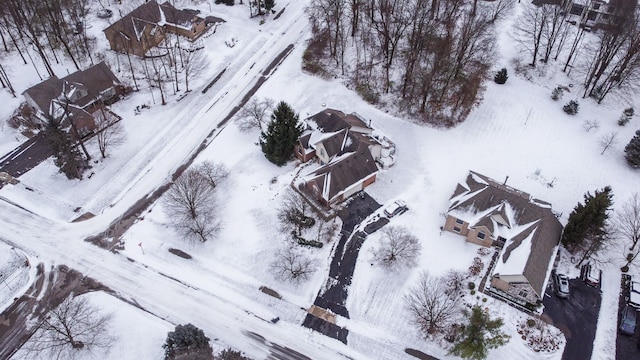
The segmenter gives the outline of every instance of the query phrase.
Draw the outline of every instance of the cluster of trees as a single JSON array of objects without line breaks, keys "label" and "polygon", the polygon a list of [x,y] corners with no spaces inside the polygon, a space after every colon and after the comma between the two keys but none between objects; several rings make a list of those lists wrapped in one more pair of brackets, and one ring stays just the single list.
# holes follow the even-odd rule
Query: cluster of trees
[{"label": "cluster of trees", "polygon": [[205,242],[214,236],[221,228],[214,196],[216,187],[228,176],[228,170],[222,165],[206,161],[199,165],[185,170],[181,175],[176,178],[166,194],[164,202],[171,222],[175,230],[187,240],[198,242]]},{"label": "cluster of trees", "polygon": [[476,305],[469,308],[462,305],[463,282],[466,278],[461,272],[451,271],[443,277],[436,277],[426,272],[422,273],[416,286],[411,289],[405,298],[408,308],[420,330],[425,337],[440,333],[441,334],[447,333],[447,339],[454,343],[449,353],[468,359],[485,359],[489,350],[506,344],[510,337],[501,331],[503,320],[499,318],[493,319],[483,309]]},{"label": "cluster of trees", "polygon": [[[31,63],[41,80],[55,75],[52,64],[61,62],[64,57],[70,59],[76,69],[80,70],[83,64],[94,61],[93,57],[95,45],[95,39],[88,35],[85,30],[85,17],[89,10],[91,1],[87,0],[51,0],[35,1],[5,0],[0,10],[0,37],[2,49],[6,52],[17,51],[24,64]],[[1,82],[3,87],[8,87],[15,95],[9,74],[0,63]]]},{"label": "cluster of trees", "polygon": [[210,340],[204,333],[204,331],[191,324],[182,325],[178,324],[173,331],[168,333],[167,338],[163,347],[165,351],[165,360],[250,360],[250,358],[246,357],[239,351],[234,350],[230,348],[224,350],[217,354],[213,355],[213,350],[210,344]]},{"label": "cluster of trees", "polygon": [[512,8],[513,0],[489,2],[454,0],[363,1],[359,0],[312,0],[308,8],[313,32],[313,36],[303,58],[305,70],[322,74],[334,70],[347,77],[359,93],[367,100],[374,103],[378,101],[381,94],[391,94],[398,99],[390,102],[399,104],[400,110],[413,114],[426,122],[448,126],[452,126],[464,120],[471,109],[480,100],[483,90],[482,82],[487,78],[494,55],[495,39],[495,22]]},{"label": "cluster of trees", "polygon": [[[578,53],[580,57],[577,66],[584,71],[584,90],[583,97],[592,96],[599,104],[608,95],[614,92],[621,94],[629,94],[637,88],[640,74],[640,18],[640,12],[633,2],[621,2],[609,16],[612,20],[609,25],[602,27],[595,35],[596,41],[584,44],[585,26],[573,26],[567,20],[569,13],[566,7],[552,4],[530,5],[526,7],[516,22],[515,31],[522,48],[530,53],[531,57],[530,67],[536,67],[539,62],[546,63],[550,60],[557,60],[561,55],[565,55],[563,72],[571,69],[576,62]],[[582,24],[586,14],[582,14],[578,25]]]}]

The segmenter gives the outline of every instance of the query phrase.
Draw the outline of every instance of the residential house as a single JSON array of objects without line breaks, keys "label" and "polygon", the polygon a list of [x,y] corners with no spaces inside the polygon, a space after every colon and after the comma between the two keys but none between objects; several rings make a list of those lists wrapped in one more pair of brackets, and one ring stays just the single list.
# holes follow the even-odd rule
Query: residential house
[{"label": "residential house", "polygon": [[614,28],[622,24],[625,17],[633,15],[637,6],[637,0],[575,0],[571,2],[570,9],[571,14],[580,16],[580,25],[588,29],[609,29]]},{"label": "residential house", "polygon": [[326,109],[306,119],[307,127],[299,139],[295,147],[295,153],[300,161],[305,162],[315,159],[321,166],[305,176],[300,186],[324,206],[330,206],[345,200],[375,182],[376,176],[379,170],[379,166],[385,168],[392,165],[396,146],[385,137],[377,135],[374,131],[361,117],[354,113],[348,115],[339,110],[331,109]]},{"label": "residential house", "polygon": [[533,198],[526,193],[499,182],[470,170],[465,182],[458,185],[451,198],[444,227],[445,230],[464,236],[466,241],[487,247],[496,246],[500,251],[491,272],[489,291],[520,305],[529,307],[537,305],[542,301],[562,232],[563,228],[550,204]]},{"label": "residential house", "polygon": [[48,116],[58,117],[63,116],[63,126],[71,126],[71,120],[76,127],[79,136],[83,136],[95,129],[95,122],[92,115],[106,106],[116,101],[120,96],[126,92],[126,88],[105,63],[100,63],[62,78],[53,76],[46,80],[25,90],[23,94],[28,105],[35,109],[37,116],[45,123]]},{"label": "residential house", "polygon": [[165,38],[168,33],[176,34],[193,41],[202,35],[207,29],[207,21],[196,15],[194,11],[177,9],[166,1],[159,5],[155,0],[150,0],[132,11],[105,29],[103,31],[109,43],[111,49],[123,53],[129,53],[143,58],[148,50],[160,44]]}]

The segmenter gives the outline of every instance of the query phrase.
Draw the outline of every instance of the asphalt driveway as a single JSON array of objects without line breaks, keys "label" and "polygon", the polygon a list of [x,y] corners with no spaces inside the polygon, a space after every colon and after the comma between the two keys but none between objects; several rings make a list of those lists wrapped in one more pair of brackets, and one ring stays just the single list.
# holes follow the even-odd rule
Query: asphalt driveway
[{"label": "asphalt driveway", "polygon": [[567,299],[562,299],[556,296],[553,290],[553,282],[550,281],[543,300],[544,308],[543,316],[553,325],[559,328],[565,335],[567,342],[562,358],[564,360],[578,360],[591,359],[601,301],[600,289],[588,286],[581,279],[570,279],[570,295]]}]

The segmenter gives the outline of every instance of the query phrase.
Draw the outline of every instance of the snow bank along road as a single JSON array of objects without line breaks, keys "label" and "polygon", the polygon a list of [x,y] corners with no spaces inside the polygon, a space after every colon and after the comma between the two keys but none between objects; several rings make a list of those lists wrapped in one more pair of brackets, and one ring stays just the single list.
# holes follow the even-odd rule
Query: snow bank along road
[{"label": "snow bank along road", "polygon": [[[284,22],[273,35],[264,34],[255,38],[235,63],[229,65],[222,79],[207,94],[194,97],[175,119],[141,150],[89,204],[90,210],[98,209],[96,218],[71,224],[56,220],[49,220],[5,202],[0,202],[0,237],[42,261],[54,264],[65,264],[103,283],[128,301],[174,324],[191,322],[205,330],[209,336],[218,338],[229,345],[241,349],[251,356],[285,359],[326,358],[363,358],[346,347],[338,346],[334,340],[309,332],[297,324],[278,323],[273,325],[269,320],[272,313],[261,304],[253,302],[231,291],[219,291],[207,282],[207,289],[180,281],[142,264],[129,261],[122,256],[113,254],[83,241],[87,236],[101,232],[139,199],[168,181],[168,176],[190,158],[208,136],[260,78],[261,73],[273,59],[291,44],[300,44],[308,28],[300,4],[293,4],[295,8],[279,20]],[[212,99],[204,95],[215,93]]]}]

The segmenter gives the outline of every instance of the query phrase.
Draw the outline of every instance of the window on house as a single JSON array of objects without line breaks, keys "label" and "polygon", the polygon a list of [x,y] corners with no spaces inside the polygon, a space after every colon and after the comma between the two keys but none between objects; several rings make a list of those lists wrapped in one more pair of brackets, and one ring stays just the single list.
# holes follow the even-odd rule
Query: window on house
[{"label": "window on house", "polygon": [[462,225],[464,223],[463,220],[459,219],[456,219],[456,223]]},{"label": "window on house", "polygon": [[484,240],[486,236],[487,235],[483,232],[479,232],[477,235],[478,238]]},{"label": "window on house", "polygon": [[462,230],[457,226],[452,229],[456,232],[460,232]]},{"label": "window on house", "polygon": [[519,296],[525,298],[528,296],[528,292],[526,290],[522,290],[519,292]]}]

